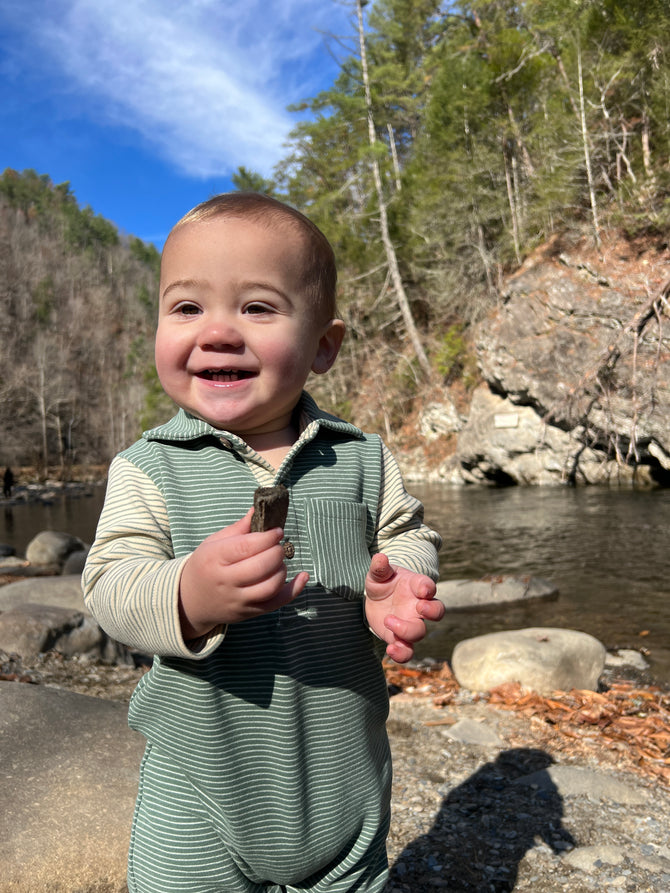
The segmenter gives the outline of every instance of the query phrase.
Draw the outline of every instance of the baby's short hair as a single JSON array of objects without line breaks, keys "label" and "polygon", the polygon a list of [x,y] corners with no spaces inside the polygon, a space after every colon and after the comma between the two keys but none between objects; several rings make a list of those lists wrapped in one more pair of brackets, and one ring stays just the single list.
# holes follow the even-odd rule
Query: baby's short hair
[{"label": "baby's short hair", "polygon": [[330,320],[337,316],[336,288],[337,282],[337,270],[333,249],[324,234],[311,220],[295,208],[265,194],[241,191],[219,194],[197,205],[176,223],[171,232],[187,224],[218,217],[242,218],[267,227],[288,225],[301,234],[305,244],[305,257],[304,274],[305,286],[316,307],[323,310]]}]

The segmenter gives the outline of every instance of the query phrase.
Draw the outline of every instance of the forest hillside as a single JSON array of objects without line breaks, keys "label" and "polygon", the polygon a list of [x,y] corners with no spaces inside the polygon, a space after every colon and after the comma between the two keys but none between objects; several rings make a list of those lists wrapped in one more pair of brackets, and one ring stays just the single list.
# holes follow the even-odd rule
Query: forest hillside
[{"label": "forest hillside", "polygon": [[[404,448],[431,429],[425,414],[433,405],[452,406],[463,421],[483,380],[494,395],[507,397],[506,388],[485,358],[492,348],[483,336],[489,327],[509,338],[511,328],[499,325],[510,305],[510,283],[553,246],[567,246],[568,265],[606,271],[612,257],[630,257],[637,274],[621,282],[614,316],[590,308],[581,328],[627,329],[625,355],[646,343],[655,380],[667,378],[667,296],[659,277],[667,261],[670,204],[670,9],[664,0],[543,0],[443,3],[432,0],[359,0],[351,5],[351,33],[331,36],[331,49],[341,63],[333,86],[295,108],[297,124],[271,179],[241,167],[233,177],[236,188],[261,190],[288,201],[312,217],[334,243],[340,271],[339,303],[349,334],[334,370],[314,383],[319,401]],[[47,173],[5,171],[0,180],[0,291],[2,306],[0,376],[1,462],[67,471],[74,463],[104,464],[144,428],[171,412],[153,373],[152,352],[158,255],[154,247],[124,236],[89,208],[80,208],[68,184],[53,184]],[[621,465],[636,467],[656,434],[639,432],[636,398],[618,405],[620,437],[605,419],[597,430],[560,414],[556,425]],[[637,363],[595,365],[597,352],[575,356],[571,387],[587,389],[592,408],[612,401],[613,389],[636,396]],[[457,450],[455,430],[434,439],[418,460],[436,467]],[[545,401],[511,387],[511,398],[546,413]],[[643,329],[628,325],[643,306],[649,310]],[[652,386],[646,407],[654,413],[657,393]],[[646,277],[641,255],[656,268]]]},{"label": "forest hillside", "polygon": [[134,440],[149,409],[155,377],[152,372],[154,326],[159,255],[155,248],[134,238],[122,239],[114,226],[88,208],[80,208],[67,183],[54,185],[47,174],[6,170],[0,179],[0,339],[0,416],[2,424],[1,462],[9,465],[34,466],[43,477],[47,466],[66,477],[73,464],[105,464],[114,453]]}]

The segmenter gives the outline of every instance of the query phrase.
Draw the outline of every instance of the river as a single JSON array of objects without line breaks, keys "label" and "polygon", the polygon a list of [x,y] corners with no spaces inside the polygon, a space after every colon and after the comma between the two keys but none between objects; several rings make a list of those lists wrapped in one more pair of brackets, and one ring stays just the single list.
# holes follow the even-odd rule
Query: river
[{"label": "river", "polygon": [[447,657],[459,640],[488,632],[532,626],[552,626],[582,630],[599,638],[607,648],[647,648],[652,675],[670,685],[670,594],[668,532],[670,528],[670,490],[637,491],[596,488],[451,488],[440,485],[411,485],[410,489],[426,506],[426,520],[442,534],[441,579],[475,579],[486,574],[527,574],[551,580],[559,589],[559,599],[478,612],[451,614],[431,631],[418,650],[422,656]]},{"label": "river", "polygon": [[[416,651],[420,657],[448,658],[458,640],[488,632],[532,626],[555,626],[582,630],[596,636],[609,648],[647,648],[652,675],[670,685],[670,580],[668,576],[668,532],[670,528],[670,490],[638,491],[591,488],[456,488],[438,484],[412,484],[409,489],[426,504],[426,520],[442,534],[441,579],[475,579],[486,574],[533,575],[551,580],[561,591],[558,600],[450,615],[432,629]],[[0,542],[10,543],[22,555],[30,539],[43,528],[67,531],[88,542],[92,541],[103,498],[102,489],[94,489],[92,496],[73,499],[56,499],[50,506],[35,504],[6,507],[0,515]]]}]

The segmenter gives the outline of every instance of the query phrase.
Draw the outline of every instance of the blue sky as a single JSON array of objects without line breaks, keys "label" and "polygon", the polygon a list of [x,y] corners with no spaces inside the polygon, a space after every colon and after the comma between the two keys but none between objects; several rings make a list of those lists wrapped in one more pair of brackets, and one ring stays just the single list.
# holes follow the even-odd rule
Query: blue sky
[{"label": "blue sky", "polygon": [[345,51],[326,35],[352,35],[349,6],[334,0],[43,0],[0,0],[0,168],[33,169],[58,183],[68,181],[78,201],[112,221],[121,231],[155,243],[160,248],[173,222],[200,200],[230,188],[230,175],[241,165],[268,176],[284,154],[287,134],[300,118],[286,111],[288,104],[310,97],[332,84],[338,72],[335,56]]}]

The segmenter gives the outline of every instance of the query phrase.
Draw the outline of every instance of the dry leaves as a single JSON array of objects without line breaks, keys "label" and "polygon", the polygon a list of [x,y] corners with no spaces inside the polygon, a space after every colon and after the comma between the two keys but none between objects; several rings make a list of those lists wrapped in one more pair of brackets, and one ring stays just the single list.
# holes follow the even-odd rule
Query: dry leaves
[{"label": "dry leaves", "polygon": [[631,683],[613,683],[605,693],[574,689],[569,692],[555,692],[552,697],[543,697],[537,693],[524,691],[519,684],[509,684],[497,687],[489,693],[488,704],[512,710],[526,716],[539,719],[574,744],[572,750],[596,754],[603,749],[612,752],[625,764],[670,786],[670,695],[657,687],[636,687]]},{"label": "dry leaves", "polygon": [[[524,689],[517,683],[502,684],[478,699],[494,707],[506,709],[533,721],[533,737],[536,742],[539,735],[553,749],[572,756],[577,755],[615,763],[619,766],[649,776],[670,787],[670,694],[655,686],[642,687],[626,682],[616,682],[605,693],[582,690],[554,692],[550,698]],[[431,696],[436,707],[443,707],[453,702],[460,689],[446,662],[423,670],[397,666],[388,662],[385,666],[387,680],[392,689],[410,695]]]},{"label": "dry leaves", "polygon": [[449,666],[446,662],[436,664],[426,669],[417,669],[399,665],[389,660],[384,660],[384,668],[387,682],[392,694],[402,693],[424,697],[432,696],[435,706],[441,707],[449,703],[455,694],[461,689],[454,677]]}]

